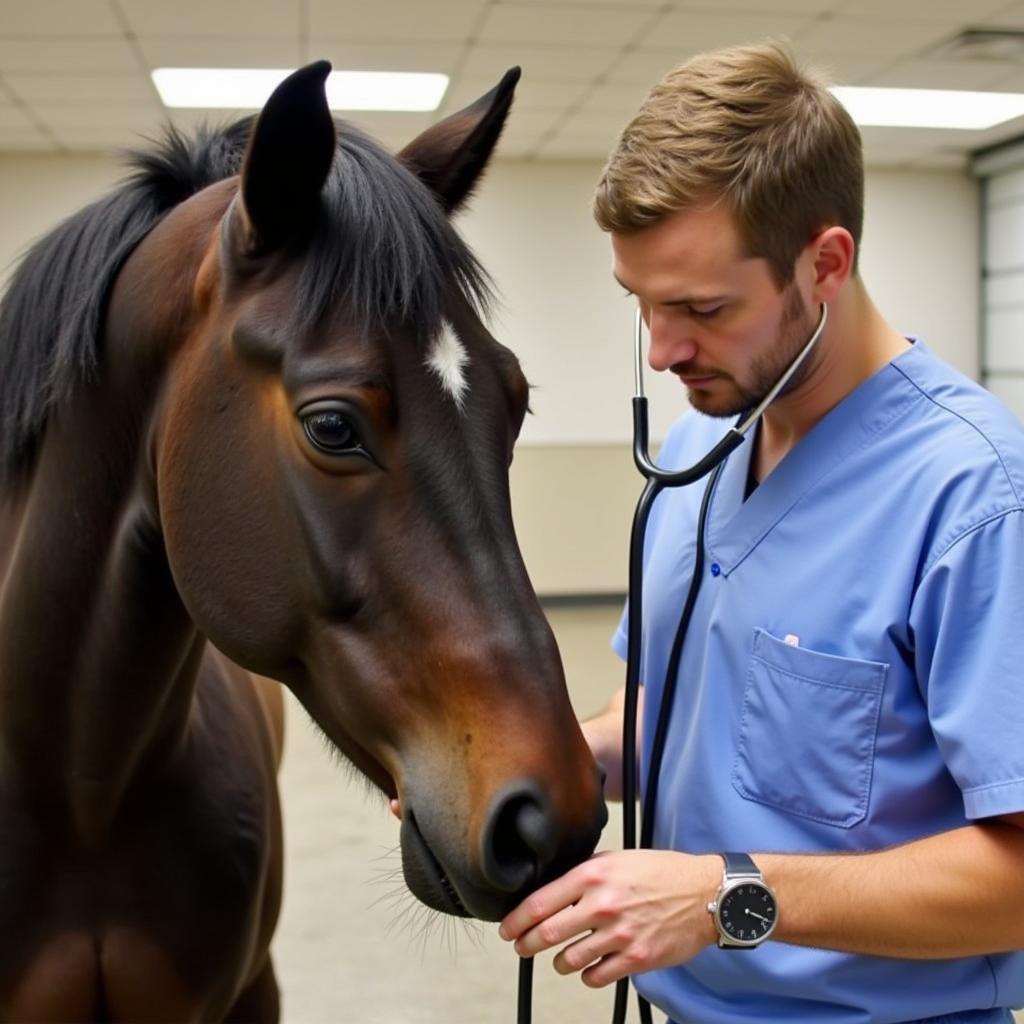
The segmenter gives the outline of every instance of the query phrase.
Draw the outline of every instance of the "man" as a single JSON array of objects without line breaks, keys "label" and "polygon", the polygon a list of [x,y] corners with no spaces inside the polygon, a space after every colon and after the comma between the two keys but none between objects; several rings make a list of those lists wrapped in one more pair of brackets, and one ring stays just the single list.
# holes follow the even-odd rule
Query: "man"
[{"label": "man", "polygon": [[[596,220],[611,235],[616,279],[638,300],[650,333],[649,363],[679,375],[694,409],[673,427],[658,460],[665,467],[691,465],[715,444],[735,416],[761,399],[814,331],[823,303],[829,315],[821,341],[755,433],[729,458],[709,500],[702,585],[686,639],[660,780],[654,850],[601,854],[538,891],[505,919],[499,932],[524,956],[559,947],[554,966],[596,987],[633,974],[637,988],[676,1022],[1003,1021],[1024,996],[1024,917],[1024,431],[992,397],[884,322],[856,272],[864,188],[859,135],[848,115],[820,83],[799,71],[787,49],[773,43],[698,56],[659,82],[623,135],[596,189]],[[652,512],[646,545],[641,776],[646,774],[669,651],[694,565],[697,517],[705,486],[664,492]],[[621,768],[621,698],[585,729],[613,785]],[[740,897],[724,884],[726,851],[730,877],[740,875]],[[624,626],[614,646],[625,653]]]}]

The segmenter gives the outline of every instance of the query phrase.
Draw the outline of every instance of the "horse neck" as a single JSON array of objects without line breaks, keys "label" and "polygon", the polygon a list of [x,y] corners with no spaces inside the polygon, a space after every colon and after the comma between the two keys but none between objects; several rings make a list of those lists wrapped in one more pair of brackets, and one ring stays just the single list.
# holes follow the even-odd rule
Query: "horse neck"
[{"label": "horse neck", "polygon": [[[136,358],[123,352],[131,327],[109,331],[103,380],[83,386],[48,428],[31,479],[0,521],[0,742],[1,767],[66,805],[72,830],[85,842],[101,842],[130,789],[172,760],[187,738],[197,671],[205,643],[190,620],[174,584],[164,551],[149,449],[163,381],[172,358],[154,359],[151,348]],[[146,241],[121,274],[130,278],[145,269]],[[160,267],[162,301],[175,301],[165,282],[174,279],[165,261]],[[193,275],[181,274],[183,291],[189,291]],[[119,306],[115,293],[110,320]]]}]

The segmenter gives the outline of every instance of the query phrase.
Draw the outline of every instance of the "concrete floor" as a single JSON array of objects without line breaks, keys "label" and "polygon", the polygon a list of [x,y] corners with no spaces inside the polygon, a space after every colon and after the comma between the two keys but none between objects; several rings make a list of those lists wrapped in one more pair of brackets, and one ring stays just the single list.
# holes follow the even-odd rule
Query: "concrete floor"
[{"label": "concrete floor", "polygon": [[[496,935],[496,925],[472,925],[439,915],[433,918],[402,889],[397,824],[382,801],[327,750],[326,744],[295,700],[290,700],[287,745],[281,780],[286,833],[285,901],[273,950],[283,999],[284,1024],[511,1024],[516,1020],[517,957]],[[615,607],[556,609],[549,614],[561,649],[575,709],[581,717],[599,711],[624,679],[624,667],[608,646],[620,611]],[[592,991],[578,980],[559,977],[550,966],[551,955],[539,957],[535,966],[534,1021],[538,1024],[594,1024],[611,1018],[612,990]],[[620,846],[621,817],[614,811],[604,840],[611,849]]]},{"label": "concrete floor", "polygon": [[[274,946],[285,1024],[511,1024],[516,1020],[517,960],[509,947],[496,938],[496,925],[471,925],[428,913],[403,890],[398,852],[398,826],[382,801],[332,755],[300,706],[290,700],[288,742],[281,780],[286,830],[286,876],[284,909]],[[548,612],[562,651],[574,707],[582,718],[599,710],[624,679],[624,667],[607,645],[620,613],[616,607],[559,608]],[[591,991],[575,978],[561,978],[550,967],[551,954],[538,958],[535,968],[534,1024],[600,1024],[611,1019],[613,989]],[[621,816],[614,807],[602,846],[620,847]]]}]

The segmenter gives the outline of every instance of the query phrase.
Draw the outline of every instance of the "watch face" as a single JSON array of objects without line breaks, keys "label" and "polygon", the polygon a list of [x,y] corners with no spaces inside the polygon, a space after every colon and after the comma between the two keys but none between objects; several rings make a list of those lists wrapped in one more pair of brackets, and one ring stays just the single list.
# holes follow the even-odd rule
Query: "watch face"
[{"label": "watch face", "polygon": [[722,931],[733,941],[745,943],[757,943],[766,937],[774,926],[776,918],[776,904],[772,893],[764,886],[755,882],[745,882],[732,888],[720,898],[718,916]]}]

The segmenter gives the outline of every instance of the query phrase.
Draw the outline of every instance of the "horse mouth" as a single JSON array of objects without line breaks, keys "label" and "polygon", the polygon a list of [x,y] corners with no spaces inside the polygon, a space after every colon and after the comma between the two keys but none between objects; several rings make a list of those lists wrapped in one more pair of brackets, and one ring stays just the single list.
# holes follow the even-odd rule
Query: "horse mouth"
[{"label": "horse mouth", "polygon": [[463,903],[442,865],[430,848],[418,825],[411,810],[402,822],[401,835],[402,863],[406,884],[415,897],[427,906],[453,916],[466,917],[473,916]]}]

